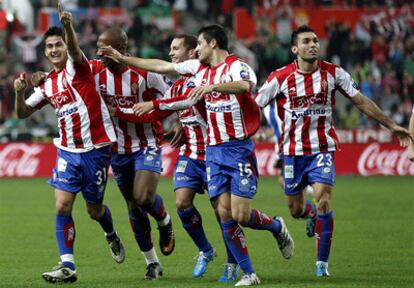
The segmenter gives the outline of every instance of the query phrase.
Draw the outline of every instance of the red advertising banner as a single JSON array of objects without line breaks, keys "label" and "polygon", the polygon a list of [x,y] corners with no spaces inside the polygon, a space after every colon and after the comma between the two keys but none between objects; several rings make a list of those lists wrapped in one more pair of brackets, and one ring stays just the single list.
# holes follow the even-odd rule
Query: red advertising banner
[{"label": "red advertising banner", "polygon": [[[398,143],[393,142],[389,143],[369,142],[367,143],[346,143],[341,145],[341,150],[335,153],[336,175],[350,174],[366,176],[373,175],[414,175],[414,162],[409,162],[406,150],[400,147]],[[56,148],[51,144],[19,143],[8,143],[6,144],[0,144],[0,178],[5,177],[50,177],[56,160]],[[260,175],[265,176],[275,175],[275,170],[273,167],[276,157],[273,143],[258,143],[256,146],[256,154],[258,162]],[[178,154],[178,150],[171,148],[167,143],[163,147],[163,175],[172,176],[174,167]]]}]

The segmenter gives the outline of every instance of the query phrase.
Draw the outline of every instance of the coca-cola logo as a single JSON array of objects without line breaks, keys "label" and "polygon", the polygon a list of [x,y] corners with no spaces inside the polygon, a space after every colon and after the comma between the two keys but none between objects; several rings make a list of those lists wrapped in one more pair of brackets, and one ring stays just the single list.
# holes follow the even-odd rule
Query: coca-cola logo
[{"label": "coca-cola logo", "polygon": [[408,160],[408,157],[406,149],[381,149],[381,145],[377,143],[373,143],[366,147],[359,157],[358,162],[358,172],[362,175],[366,176],[373,175],[414,175],[414,163]]},{"label": "coca-cola logo", "polygon": [[13,143],[5,146],[0,152],[0,177],[14,177],[18,176],[25,177],[35,176],[39,168],[40,160],[39,154],[44,150],[44,146],[33,144],[30,145],[22,143]]}]

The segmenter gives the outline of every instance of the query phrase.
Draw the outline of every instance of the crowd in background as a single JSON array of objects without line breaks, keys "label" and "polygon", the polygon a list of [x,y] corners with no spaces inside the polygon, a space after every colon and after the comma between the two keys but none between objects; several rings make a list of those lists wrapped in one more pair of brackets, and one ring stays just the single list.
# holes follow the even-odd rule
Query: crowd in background
[{"label": "crowd in background", "polygon": [[[91,0],[62,0],[63,6],[72,9],[91,7],[123,7],[126,17],[118,19],[118,24],[128,32],[130,54],[146,58],[159,58],[168,59],[169,46],[174,33],[180,32],[195,33],[203,24],[218,23],[228,28],[231,41],[231,51],[247,61],[257,71],[259,88],[270,72],[292,61],[290,50],[290,35],[295,27],[292,10],[295,5],[327,5],[381,7],[385,10],[397,7],[402,11],[399,16],[380,23],[367,19],[361,19],[354,32],[347,24],[337,22],[326,25],[327,38],[321,40],[321,54],[323,59],[341,65],[351,74],[358,84],[362,93],[374,101],[400,125],[407,126],[414,102],[414,17],[411,13],[410,1],[364,0],[327,0],[303,1],[263,0],[259,1],[245,0],[214,1],[176,0],[113,0],[109,1]],[[13,112],[14,100],[13,80],[21,71],[28,71],[28,79],[33,71],[48,71],[49,67],[43,53],[42,34],[35,31],[27,31],[15,13],[7,14],[4,10],[0,10],[0,141],[37,139],[42,140],[52,138],[56,132],[54,110],[44,109],[26,120],[17,119]],[[89,59],[96,57],[96,38],[111,24],[98,18],[84,17],[75,20],[80,46]],[[335,126],[340,128],[377,127],[378,123],[364,117],[343,97],[338,96],[337,100]],[[256,37],[247,39],[236,39],[232,32],[233,12],[236,6],[246,7],[256,20]],[[166,16],[171,18],[172,9],[179,24],[178,32],[164,27],[157,18]],[[46,0],[30,1],[36,14],[46,7],[54,7],[56,1]],[[271,17],[265,17],[255,14],[257,7],[271,8],[275,7]],[[276,30],[270,24],[277,22]]]}]

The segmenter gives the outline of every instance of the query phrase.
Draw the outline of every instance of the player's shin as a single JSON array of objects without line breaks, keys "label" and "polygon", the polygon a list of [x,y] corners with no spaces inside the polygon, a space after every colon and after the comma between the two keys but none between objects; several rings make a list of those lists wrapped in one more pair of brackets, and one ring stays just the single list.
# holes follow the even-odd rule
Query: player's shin
[{"label": "player's shin", "polygon": [[70,269],[75,270],[74,258],[73,253],[74,249],[73,249],[75,237],[75,228],[73,220],[71,215],[56,215],[56,237],[62,264],[63,265],[70,268]]},{"label": "player's shin", "polygon": [[202,220],[201,216],[198,211],[195,207],[193,207],[183,210],[176,209],[181,220],[183,227],[196,245],[200,251],[205,252],[211,251],[212,247],[206,237],[202,224]]},{"label": "player's shin", "polygon": [[225,240],[227,245],[232,253],[237,262],[240,266],[245,274],[255,273],[249,256],[245,238],[242,230],[238,224],[233,220],[221,223]]},{"label": "player's shin", "polygon": [[315,233],[317,244],[317,261],[328,262],[330,252],[333,233],[334,228],[334,224],[333,211],[326,214],[322,214],[318,212],[317,217],[315,229]]}]

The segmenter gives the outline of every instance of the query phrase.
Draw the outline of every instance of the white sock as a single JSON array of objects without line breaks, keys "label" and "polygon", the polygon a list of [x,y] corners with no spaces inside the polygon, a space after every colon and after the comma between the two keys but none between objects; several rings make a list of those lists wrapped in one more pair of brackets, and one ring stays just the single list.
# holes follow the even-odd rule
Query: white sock
[{"label": "white sock", "polygon": [[60,256],[61,261],[62,263],[64,262],[68,262],[75,263],[74,260],[74,255],[72,254],[64,254]]},{"label": "white sock", "polygon": [[149,250],[150,251],[142,252],[141,252],[143,255],[145,259],[147,265],[152,264],[150,263],[155,263],[155,262],[159,263],[159,259],[158,258],[155,250],[154,247]]},{"label": "white sock", "polygon": [[170,221],[170,219],[171,219],[169,214],[167,213],[165,218],[163,220],[157,221],[158,225],[162,227],[167,225]]}]

